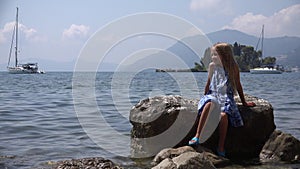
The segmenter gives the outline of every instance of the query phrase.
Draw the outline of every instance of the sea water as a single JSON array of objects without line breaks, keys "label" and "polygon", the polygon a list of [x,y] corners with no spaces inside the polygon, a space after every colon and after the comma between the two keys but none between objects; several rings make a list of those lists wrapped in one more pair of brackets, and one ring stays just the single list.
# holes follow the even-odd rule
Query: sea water
[{"label": "sea water", "polygon": [[[130,109],[142,99],[158,95],[181,95],[188,98],[199,98],[203,93],[207,78],[207,73],[158,73],[154,72],[126,73],[101,72],[95,73],[81,73],[82,79],[74,81],[72,72],[51,72],[44,74],[28,74],[18,75],[0,71],[0,168],[46,168],[54,161],[76,158],[92,157],[99,156],[110,159],[130,168],[140,167],[127,156],[129,148],[125,138],[129,138],[131,126],[128,119]],[[276,128],[290,134],[300,140],[300,89],[300,73],[287,73],[270,75],[241,73],[241,81],[245,93],[270,101],[274,109]],[[93,132],[88,129],[94,127],[95,132],[106,136],[101,138],[106,143],[103,147],[93,136]],[[81,84],[87,92],[76,94],[76,90]],[[97,124],[97,116],[102,116],[105,122],[101,124]],[[78,112],[78,110],[90,110],[90,113]],[[92,83],[85,83],[92,79]]]}]

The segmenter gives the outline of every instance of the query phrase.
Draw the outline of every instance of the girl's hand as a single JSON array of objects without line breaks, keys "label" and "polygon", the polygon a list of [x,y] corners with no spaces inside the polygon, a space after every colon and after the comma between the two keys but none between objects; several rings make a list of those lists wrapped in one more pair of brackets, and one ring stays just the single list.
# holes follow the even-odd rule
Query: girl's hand
[{"label": "girl's hand", "polygon": [[247,102],[242,104],[247,107],[253,107],[257,105],[253,102]]}]

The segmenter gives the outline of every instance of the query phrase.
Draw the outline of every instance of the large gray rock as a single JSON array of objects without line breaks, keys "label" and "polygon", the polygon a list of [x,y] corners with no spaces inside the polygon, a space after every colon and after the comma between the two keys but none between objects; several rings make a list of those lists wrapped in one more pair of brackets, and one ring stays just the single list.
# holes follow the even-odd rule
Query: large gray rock
[{"label": "large gray rock", "polygon": [[296,139],[296,138],[289,134],[284,133],[276,130],[272,134],[269,139],[264,146],[260,154],[260,160],[263,162],[278,162],[282,161],[287,162],[300,162],[300,141]]},{"label": "large gray rock", "polygon": [[207,160],[206,156],[202,153],[192,152],[186,152],[172,159],[173,161],[176,165],[178,169],[216,169],[212,163],[208,160]]},{"label": "large gray rock", "polygon": [[[147,157],[154,156],[162,149],[170,147],[178,147],[187,145],[189,140],[194,136],[196,130],[197,106],[199,100],[195,99],[186,99],[179,96],[158,96],[146,99],[141,101],[130,110],[130,121],[132,125],[131,136],[131,149],[133,157]],[[259,154],[262,148],[275,128],[273,112],[273,109],[270,103],[265,100],[246,95],[246,100],[255,102],[257,106],[253,107],[243,107],[238,98],[236,100],[245,125],[242,127],[236,128],[229,126],[225,145],[226,151],[228,157],[258,157]],[[214,134],[203,144],[206,147],[213,150],[218,146],[218,130],[215,130]]]},{"label": "large gray rock", "polygon": [[[166,166],[171,166],[176,163],[176,168],[180,166],[179,164],[188,164],[193,163],[195,157],[199,160],[199,165],[197,162],[197,166],[199,167],[204,165],[218,167],[224,167],[230,165],[231,163],[228,159],[221,157],[218,156],[212,153],[210,150],[200,146],[195,149],[189,146],[182,146],[184,147],[174,148],[167,148],[162,150],[156,155],[151,164],[156,167],[153,168],[163,168]],[[186,152],[192,152],[198,154],[191,154]]]},{"label": "large gray rock", "polygon": [[170,159],[178,156],[186,152],[197,152],[192,147],[188,146],[183,146],[185,147],[173,148],[167,148],[162,150],[157,154],[153,160],[152,165],[156,165],[160,163],[162,161],[166,159]]},{"label": "large gray rock", "polygon": [[196,118],[197,114],[197,100],[190,100],[182,98],[179,96],[156,96],[158,97],[149,98],[142,100],[130,110],[130,121],[133,126],[131,132],[131,152],[132,156],[137,158],[144,157],[149,157],[154,156],[162,149],[170,147],[174,147],[183,141],[181,140],[186,137],[187,133],[189,133],[192,128]]},{"label": "large gray rock", "polygon": [[156,166],[151,169],[171,169],[169,168],[176,169],[216,169],[214,165],[209,161],[203,153],[194,152],[190,151],[187,151],[171,159],[172,158],[167,158],[165,159]]},{"label": "large gray rock", "polygon": [[157,165],[152,168],[153,169],[177,169],[177,165],[171,160],[173,159],[167,158],[166,158]]}]

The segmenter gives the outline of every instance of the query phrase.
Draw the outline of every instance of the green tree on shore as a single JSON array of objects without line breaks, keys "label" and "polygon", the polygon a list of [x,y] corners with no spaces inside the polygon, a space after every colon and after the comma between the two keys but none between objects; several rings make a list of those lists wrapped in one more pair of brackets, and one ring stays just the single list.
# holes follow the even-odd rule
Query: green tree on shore
[{"label": "green tree on shore", "polygon": [[261,51],[256,51],[255,52],[254,47],[250,46],[242,46],[240,49],[240,55],[235,55],[235,58],[242,72],[243,71],[248,71],[253,68],[261,66],[260,65],[260,63]]},{"label": "green tree on shore", "polygon": [[192,72],[197,72],[206,71],[206,69],[202,61],[200,61],[200,64],[196,62],[193,64],[195,64],[194,68],[191,69]]},{"label": "green tree on shore", "polygon": [[[239,65],[240,71],[245,72],[246,72],[250,71],[250,69],[263,66],[264,65],[275,65],[276,63],[276,58],[274,57],[269,56],[264,58],[262,58],[262,51],[258,50],[259,51],[254,50],[254,47],[252,46],[241,45],[236,42],[232,45],[232,47],[233,53],[237,63]],[[190,70],[194,71],[206,71],[206,67],[211,60],[210,57],[210,48],[206,48],[204,55],[200,61],[199,63],[195,62],[195,67]]]},{"label": "green tree on shore", "polygon": [[276,58],[275,57],[271,57],[269,56],[263,59],[262,60],[262,65],[275,65],[276,63]]}]

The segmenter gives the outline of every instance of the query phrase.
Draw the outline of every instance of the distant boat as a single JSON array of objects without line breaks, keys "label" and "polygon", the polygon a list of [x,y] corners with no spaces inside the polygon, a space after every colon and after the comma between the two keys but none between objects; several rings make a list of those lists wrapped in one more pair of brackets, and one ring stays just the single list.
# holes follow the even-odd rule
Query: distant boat
[{"label": "distant boat", "polygon": [[[264,66],[266,67],[261,67],[250,69],[250,73],[255,74],[281,74],[282,72],[282,70],[275,68],[273,67],[275,66]],[[262,27],[261,38],[262,42],[261,43],[261,52],[263,56],[263,48],[264,32],[264,24]],[[258,42],[257,47],[259,43],[260,42]]]},{"label": "distant boat", "polygon": [[250,73],[255,74],[280,74],[283,72],[280,70],[276,70],[278,69],[265,67],[263,68],[258,68],[250,69]]},{"label": "distant boat", "polygon": [[[11,45],[9,54],[9,58],[7,68],[8,72],[14,74],[25,74],[42,73],[46,73],[43,71],[39,71],[38,68],[38,64],[36,63],[31,63],[19,64],[18,61],[18,8],[17,8],[15,25],[14,28],[13,32]],[[10,61],[12,53],[13,44],[15,39],[15,52],[14,50],[15,56],[15,65],[13,66],[8,66],[10,65]]]}]

